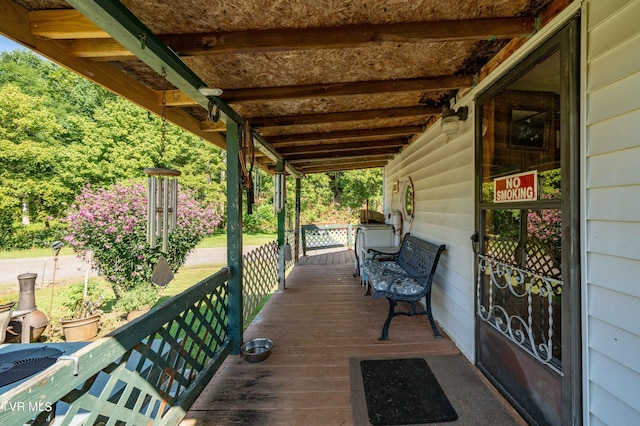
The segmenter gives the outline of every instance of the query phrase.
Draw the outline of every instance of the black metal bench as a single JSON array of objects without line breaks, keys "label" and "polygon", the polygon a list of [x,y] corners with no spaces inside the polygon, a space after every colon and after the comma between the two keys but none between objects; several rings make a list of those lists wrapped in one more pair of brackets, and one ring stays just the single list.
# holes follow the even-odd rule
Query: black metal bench
[{"label": "black metal bench", "polygon": [[[436,245],[409,235],[406,235],[399,251],[393,254],[393,261],[377,261],[377,257],[382,255],[389,256],[389,254],[370,249],[369,252],[373,254],[372,258],[364,262],[363,267],[364,278],[373,289],[373,298],[387,297],[389,304],[389,311],[382,331],[381,340],[388,340],[388,330],[392,319],[397,315],[413,316],[423,314],[427,315],[436,338],[442,337],[435,324],[431,309],[431,291],[433,278],[441,252],[445,249],[445,245]],[[395,311],[396,306],[399,301],[409,302],[410,307],[409,311]],[[417,311],[416,304],[425,297],[425,310]]]}]

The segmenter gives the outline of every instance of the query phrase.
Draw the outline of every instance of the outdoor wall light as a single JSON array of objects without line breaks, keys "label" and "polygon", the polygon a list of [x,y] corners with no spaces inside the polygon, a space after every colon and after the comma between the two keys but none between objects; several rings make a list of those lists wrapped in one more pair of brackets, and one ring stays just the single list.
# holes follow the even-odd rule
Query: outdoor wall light
[{"label": "outdoor wall light", "polygon": [[454,135],[458,132],[459,128],[459,120],[466,121],[468,114],[468,107],[464,106],[465,107],[461,107],[456,111],[450,108],[444,109],[441,115],[441,129],[443,133],[449,136]]},{"label": "outdoor wall light", "polygon": [[218,96],[222,95],[223,91],[222,89],[218,88],[212,88],[203,86],[203,87],[198,88],[198,91],[203,95],[207,97],[211,97]]},{"label": "outdoor wall light", "polygon": [[197,89],[203,95],[208,98],[208,108],[207,106],[208,114],[208,120],[212,122],[218,122],[220,115],[220,109],[216,102],[215,102],[213,98],[222,95],[223,90],[219,88],[212,88],[203,86]]}]

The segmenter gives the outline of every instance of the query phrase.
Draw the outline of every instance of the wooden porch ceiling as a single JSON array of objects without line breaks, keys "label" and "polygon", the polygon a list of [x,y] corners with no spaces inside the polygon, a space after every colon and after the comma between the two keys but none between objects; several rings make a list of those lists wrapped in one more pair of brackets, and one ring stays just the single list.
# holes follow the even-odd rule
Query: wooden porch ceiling
[{"label": "wooden porch ceiling", "polygon": [[[265,170],[273,170],[277,160],[284,159],[291,168],[303,174],[359,168],[382,167],[428,126],[436,122],[443,107],[462,89],[473,86],[533,32],[569,4],[571,0],[455,0],[449,1],[431,0],[372,2],[365,0],[338,2],[268,0],[257,10],[254,3],[241,0],[210,1],[178,0],[163,3],[147,0],[68,0],[1,0],[0,33],[69,68],[153,112],[160,113],[164,81],[157,64],[147,61],[149,40],[156,40],[197,78],[190,83],[167,77],[171,86],[166,95],[169,120],[220,147],[225,147],[225,122],[208,122],[206,105],[193,86],[195,80],[224,91],[215,101],[249,123],[260,142],[256,163]],[[123,26],[103,18],[102,11],[123,9],[146,30],[139,33],[128,30],[140,46],[120,44]]]}]

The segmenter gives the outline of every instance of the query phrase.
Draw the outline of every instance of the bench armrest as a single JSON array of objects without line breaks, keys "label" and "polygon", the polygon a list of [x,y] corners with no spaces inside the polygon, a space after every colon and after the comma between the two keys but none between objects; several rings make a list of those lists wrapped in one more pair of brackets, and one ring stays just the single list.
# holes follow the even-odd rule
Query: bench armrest
[{"label": "bench armrest", "polygon": [[370,248],[366,250],[369,253],[373,253],[372,259],[374,259],[379,256],[391,256],[394,260],[400,251],[399,250],[394,252],[385,252]]}]

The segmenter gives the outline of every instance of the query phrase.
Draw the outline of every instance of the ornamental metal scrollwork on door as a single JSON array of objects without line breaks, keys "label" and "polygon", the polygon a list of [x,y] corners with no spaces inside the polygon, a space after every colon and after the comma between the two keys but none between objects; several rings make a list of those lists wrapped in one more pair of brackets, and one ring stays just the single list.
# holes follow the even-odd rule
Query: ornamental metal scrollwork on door
[{"label": "ornamental metal scrollwork on door", "polygon": [[477,313],[480,319],[497,330],[508,339],[530,354],[537,360],[562,376],[562,372],[555,360],[559,359],[560,343],[560,329],[554,318],[558,318],[563,281],[531,272],[487,256],[477,254],[478,267],[477,286]]}]

